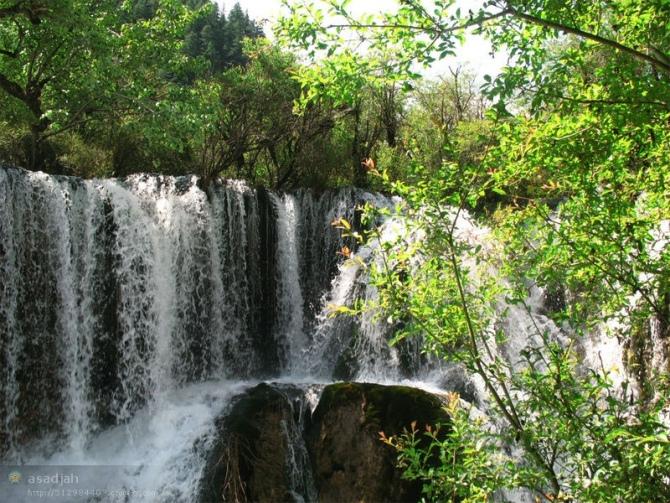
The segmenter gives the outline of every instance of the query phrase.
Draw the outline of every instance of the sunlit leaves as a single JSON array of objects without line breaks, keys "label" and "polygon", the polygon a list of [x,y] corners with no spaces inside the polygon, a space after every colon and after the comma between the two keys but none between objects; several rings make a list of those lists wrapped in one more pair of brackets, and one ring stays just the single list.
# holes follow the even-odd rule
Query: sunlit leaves
[{"label": "sunlit leaves", "polygon": [[[628,387],[616,392],[604,369],[583,373],[576,368],[574,351],[547,340],[538,348],[527,348],[524,371],[514,373],[497,358],[483,363],[477,346],[501,332],[492,329],[500,299],[523,306],[531,282],[562,298],[549,314],[578,334],[617,317],[622,341],[635,338],[635,326],[654,318],[666,334],[669,329],[670,267],[667,238],[670,207],[667,175],[670,164],[668,53],[670,37],[667,0],[628,0],[583,2],[490,0],[477,12],[465,14],[448,10],[451,2],[437,1],[433,12],[417,1],[404,2],[392,12],[372,17],[352,17],[344,3],[329,2],[335,22],[317,14],[313,5],[295,4],[279,32],[306,50],[316,64],[300,76],[307,103],[322,93],[343,103],[351,100],[362,86],[391,79],[408,81],[419,64],[429,65],[452,52],[464,25],[475,24],[497,49],[508,48],[511,62],[498,78],[484,77],[484,91],[493,104],[486,117],[495,125],[495,137],[480,156],[452,163],[439,150],[454,149],[452,133],[436,145],[412,137],[411,147],[428,149],[440,162],[420,164],[429,154],[409,163],[402,182],[383,181],[404,198],[405,231],[389,242],[371,232],[367,239],[378,240],[385,259],[372,269],[372,278],[380,293],[379,307],[400,322],[394,343],[407,336],[421,337],[427,350],[464,362],[490,384],[490,394],[510,383],[517,395],[496,400],[497,411],[513,429],[513,437],[505,440],[522,444],[535,477],[522,481],[549,500],[612,501],[650,501],[668,498],[668,481],[659,475],[670,462],[668,444],[657,416],[664,402],[629,404]],[[488,459],[477,457],[471,436],[454,437],[450,444],[434,438],[428,449],[419,447],[416,431],[409,431],[401,446],[401,462],[411,477],[429,481],[426,492],[441,499],[478,497],[472,487],[486,488]],[[460,212],[467,207],[488,212],[498,246],[475,246],[456,231]],[[491,440],[483,430],[471,430],[479,441]],[[513,466],[504,476],[515,478],[524,470]],[[426,462],[434,451],[441,454],[439,465]],[[457,494],[439,492],[456,486]]]},{"label": "sunlit leaves", "polygon": [[[177,83],[196,63],[187,59],[182,50],[184,32],[199,12],[187,9],[179,0],[161,0],[155,3],[155,14],[148,18],[133,19],[129,16],[134,2],[69,0],[56,2],[42,14],[43,22],[33,24],[21,18],[0,21],[0,33],[10,33],[13,25],[22,27],[12,36],[23,51],[15,58],[0,56],[0,75],[24,89],[23,105],[33,114],[28,125],[38,125],[47,137],[97,121],[125,118],[129,128],[141,129],[148,141],[156,140],[179,151],[185,146],[164,124],[187,128],[193,116],[194,102],[190,100],[192,91],[183,89]],[[176,119],[183,119],[178,126]]]}]

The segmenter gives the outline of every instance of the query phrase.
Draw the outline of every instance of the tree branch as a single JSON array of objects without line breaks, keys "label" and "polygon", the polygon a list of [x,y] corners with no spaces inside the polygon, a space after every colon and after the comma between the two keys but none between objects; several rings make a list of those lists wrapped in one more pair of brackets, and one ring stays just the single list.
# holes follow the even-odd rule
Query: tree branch
[{"label": "tree branch", "polygon": [[37,2],[30,2],[27,6],[25,0],[21,0],[11,6],[0,8],[0,19],[23,15],[34,25],[40,24],[42,20],[41,16],[48,11],[48,7]]},{"label": "tree branch", "polygon": [[[460,303],[466,322],[466,326],[470,341],[470,348],[477,370],[502,413],[517,433],[527,451],[545,472],[548,477],[555,495],[560,494],[560,484],[554,469],[543,457],[527,432],[517,414],[504,381],[500,380],[498,383],[506,394],[507,404],[498,393],[486,370],[477,346],[477,333],[469,313],[469,305],[466,297],[456,253],[455,244],[453,240],[453,235],[448,235],[449,253],[449,258],[458,289]],[[542,494],[548,500],[552,499],[547,495]]]},{"label": "tree branch", "polygon": [[0,48],[0,55],[2,55],[13,59],[17,58],[21,51],[21,47],[23,43],[25,36],[25,31],[19,22],[14,18],[14,23],[16,26],[18,37],[15,48],[12,50]]},{"label": "tree branch", "polygon": [[520,89],[525,92],[539,94],[556,99],[584,105],[617,105],[640,106],[646,105],[659,106],[665,108],[670,108],[670,102],[658,100],[640,99],[591,99],[580,98],[567,96],[560,93],[547,91],[539,87],[521,86]]},{"label": "tree branch", "polygon": [[23,88],[18,84],[10,80],[4,75],[0,73],[0,88],[12,96],[22,101],[22,102],[26,102],[27,96]]},{"label": "tree branch", "polygon": [[14,59],[18,56],[18,51],[16,50],[8,50],[1,48],[0,49],[0,55],[8,57]]},{"label": "tree branch", "polygon": [[545,19],[529,14],[520,11],[512,7],[508,6],[506,11],[512,15],[527,22],[548,28],[555,29],[562,32],[575,35],[581,38],[587,39],[612,48],[627,54],[638,60],[648,63],[658,69],[670,74],[670,63],[665,62],[640,51],[624,45],[614,40],[609,39],[593,33],[587,32],[578,28],[567,26],[557,22]]},{"label": "tree branch", "polygon": [[335,24],[331,24],[324,27],[326,29],[340,29],[344,28],[355,29],[404,30],[418,31],[427,33],[431,33],[440,35],[465,30],[472,27],[481,25],[485,23],[512,13],[510,9],[506,9],[500,12],[495,13],[485,17],[472,19],[464,23],[451,26],[444,26],[435,21],[433,22],[434,26],[427,26],[406,24],[388,23],[376,23],[362,24],[354,22]]}]

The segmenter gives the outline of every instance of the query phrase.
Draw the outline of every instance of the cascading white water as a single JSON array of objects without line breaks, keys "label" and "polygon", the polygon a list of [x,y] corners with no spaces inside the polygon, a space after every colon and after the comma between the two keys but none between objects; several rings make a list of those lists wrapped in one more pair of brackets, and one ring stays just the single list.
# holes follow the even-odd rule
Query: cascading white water
[{"label": "cascading white water", "polygon": [[[373,303],[377,295],[375,287],[369,284],[369,262],[378,259],[379,242],[374,241],[352,254],[348,261],[341,263],[337,275],[334,279],[331,288],[323,298],[321,311],[318,316],[320,320],[309,348],[308,362],[311,373],[315,374],[320,370],[327,375],[331,374],[338,361],[327,356],[338,353],[335,348],[350,345],[350,353],[356,355],[357,365],[356,371],[352,377],[356,380],[379,382],[391,382],[400,378],[397,350],[388,346],[387,337],[390,329],[382,319],[378,319],[379,312],[373,309],[365,312],[357,323],[349,318],[337,316],[337,310],[341,307],[351,308],[356,300],[360,299],[369,304]],[[381,227],[382,241],[387,234],[395,235],[396,222],[391,220]]]},{"label": "cascading white water", "polygon": [[[0,493],[4,501],[18,503],[43,498],[59,503],[68,503],[74,501],[157,501],[193,501],[206,460],[207,454],[218,434],[215,421],[230,404],[232,398],[248,388],[253,382],[209,381],[172,389],[164,394],[160,403],[152,407],[140,409],[128,422],[108,429],[93,437],[83,450],[74,445],[63,448],[51,455],[38,452],[25,459],[22,465],[8,465],[1,468],[4,484]],[[46,483],[30,482],[30,477],[51,477],[55,474],[72,474],[73,481]],[[5,483],[8,472],[21,473],[27,485],[10,486]]]},{"label": "cascading white water", "polygon": [[[352,306],[356,299],[375,300],[376,293],[368,277],[369,264],[379,259],[379,241],[357,248],[330,225],[341,216],[353,222],[360,202],[391,208],[393,200],[348,189],[317,194],[307,191],[281,195],[252,189],[240,182],[220,182],[203,192],[194,177],[135,175],[125,180],[81,180],[0,168],[0,394],[0,460],[6,464],[119,465],[108,485],[121,491],[138,487],[149,492],[128,496],[127,501],[193,501],[215,430],[215,422],[234,397],[257,380],[272,376],[308,384],[340,378],[395,383],[411,376],[433,390],[436,382],[452,390],[461,370],[450,365],[425,365],[417,346],[403,364],[398,349],[387,346],[393,323],[367,312],[361,320],[329,316],[334,306]],[[523,349],[543,331],[560,340],[562,330],[542,313],[540,292],[535,289],[524,308],[510,305],[501,321],[509,340],[495,351],[513,365]],[[486,240],[486,231],[461,217],[459,237],[477,244]],[[391,240],[404,231],[401,219],[389,218],[381,227],[381,240]],[[353,250],[352,260],[345,261],[338,252],[345,244]],[[293,466],[299,467],[304,454],[295,446]],[[300,435],[287,424],[284,435],[292,439]],[[306,485],[292,472],[294,486]]]},{"label": "cascading white water", "polygon": [[276,297],[278,305],[276,333],[285,348],[286,366],[289,372],[294,371],[307,344],[307,338],[304,332],[303,309],[304,302],[301,288],[300,279],[298,246],[299,242],[299,227],[300,217],[295,197],[289,194],[279,196],[271,193],[271,199],[277,211],[276,281],[277,285]]},{"label": "cascading white water", "polygon": [[2,260],[0,260],[0,270],[2,281],[0,281],[0,341],[2,345],[4,360],[2,380],[4,389],[2,406],[3,424],[3,431],[6,436],[6,452],[12,457],[16,456],[16,443],[12,430],[16,421],[17,401],[19,396],[17,375],[18,365],[18,358],[22,350],[25,339],[13,336],[17,330],[17,283],[19,279],[15,274],[17,270],[17,259],[15,249],[14,236],[15,216],[12,210],[12,202],[13,196],[7,171],[0,170],[0,223],[0,241],[2,248]]},{"label": "cascading white water", "polygon": [[[252,308],[250,297],[251,289],[249,273],[253,262],[258,262],[258,249],[248,242],[257,238],[258,205],[249,188],[244,183],[232,181],[221,187],[213,187],[210,202],[211,220],[219,224],[208,226],[207,231],[212,247],[210,258],[212,271],[210,279],[215,286],[214,297],[222,300],[213,304],[215,324],[211,333],[218,334],[217,340],[221,350],[221,365],[227,355],[236,354],[246,367],[253,360],[251,336],[246,329],[246,317]],[[240,374],[239,367],[229,365],[224,369],[219,369],[229,375]]]},{"label": "cascading white water", "polygon": [[[264,195],[238,182],[215,183],[206,194],[198,188],[196,178],[135,175],[123,180],[82,180],[0,168],[0,268],[3,279],[0,289],[0,347],[3,371],[0,399],[2,458],[3,463],[86,464],[138,464],[135,483],[170,472],[180,483],[161,483],[176,501],[190,501],[202,469],[208,433],[230,399],[244,387],[220,379],[248,379],[271,375],[302,375],[304,381],[330,379],[315,360],[308,366],[305,355],[314,353],[322,297],[338,268],[338,251],[345,242],[330,222],[339,217],[353,218],[356,205],[366,196],[355,191]],[[343,323],[333,339],[350,340],[353,327]],[[339,348],[331,348],[328,358],[336,362]],[[122,487],[133,487],[127,472]],[[190,449],[199,454],[193,459],[184,454]]]}]

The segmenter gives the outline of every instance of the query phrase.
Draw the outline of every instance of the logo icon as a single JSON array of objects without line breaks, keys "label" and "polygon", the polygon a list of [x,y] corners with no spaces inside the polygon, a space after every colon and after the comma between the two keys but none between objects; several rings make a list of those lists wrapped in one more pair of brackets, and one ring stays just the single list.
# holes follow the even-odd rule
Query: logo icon
[{"label": "logo icon", "polygon": [[14,472],[9,473],[8,479],[10,483],[15,484],[21,483],[22,477],[21,473],[17,471],[12,471]]}]

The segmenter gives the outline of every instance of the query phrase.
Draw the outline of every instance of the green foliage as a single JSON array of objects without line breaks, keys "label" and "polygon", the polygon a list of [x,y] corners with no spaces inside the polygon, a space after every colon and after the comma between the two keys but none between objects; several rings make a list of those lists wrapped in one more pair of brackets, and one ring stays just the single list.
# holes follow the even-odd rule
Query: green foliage
[{"label": "green foliage", "polygon": [[540,284],[547,285],[561,281],[574,295],[569,315],[572,319],[590,313],[602,318],[593,305],[603,306],[605,312],[613,316],[626,306],[632,294],[640,296],[638,316],[654,315],[663,320],[667,318],[668,251],[660,246],[660,225],[670,214],[664,173],[667,160],[668,137],[665,125],[667,113],[647,115],[618,106],[595,110],[587,108],[571,114],[555,112],[538,119],[522,119],[506,125],[500,148],[491,154],[491,168],[496,185],[503,189],[515,205],[501,212],[501,234],[516,251],[519,267]]},{"label": "green foliage", "polygon": [[0,159],[11,164],[20,165],[22,161],[21,157],[17,154],[21,151],[21,139],[28,132],[7,122],[0,121]]},{"label": "green foliage", "polygon": [[[408,108],[401,132],[403,147],[416,164],[424,165],[431,173],[440,170],[445,163],[456,163],[460,165],[473,165],[481,163],[495,139],[493,123],[484,117],[487,105],[476,84],[474,75],[460,67],[450,71],[450,75],[435,81],[426,81],[421,83],[408,93],[411,104]],[[398,172],[397,167],[386,164],[383,166]],[[395,177],[403,179],[402,169]]]},{"label": "green foliage", "polygon": [[189,27],[186,34],[184,50],[192,58],[203,57],[208,63],[210,72],[215,75],[233,66],[245,65],[248,61],[243,49],[243,39],[248,38],[258,38],[263,36],[263,32],[259,25],[248,17],[248,16],[236,2],[227,17],[225,12],[219,12],[215,5],[206,0],[201,0],[199,3],[207,7],[208,12],[194,21]]},{"label": "green foliage", "polygon": [[615,501],[646,502],[669,499],[670,495],[666,469],[670,462],[670,445],[667,428],[659,419],[660,412],[668,404],[664,398],[648,408],[642,400],[633,402],[627,399],[627,382],[620,391],[611,382],[606,371],[582,373],[578,372],[576,356],[571,349],[548,343],[544,350],[531,349],[525,353],[527,368],[515,376],[513,386],[523,392],[523,399],[517,401],[516,408],[526,420],[525,428],[532,437],[537,438],[546,457],[555,458],[563,479],[564,497],[586,502]]},{"label": "green foliage", "polygon": [[84,140],[81,136],[68,131],[54,138],[54,147],[57,153],[59,164],[66,167],[68,173],[78,176],[109,177],[114,173],[113,156],[110,150],[92,143]]},{"label": "green foliage", "polygon": [[[403,330],[394,338],[421,337],[427,350],[464,363],[481,377],[492,399],[494,416],[509,427],[507,442],[520,446],[526,463],[501,474],[480,472],[487,459],[463,455],[473,437],[452,437],[453,444],[434,441],[435,452],[458,453],[478,469],[461,472],[458,463],[431,466],[426,451],[417,448],[411,435],[401,442],[401,459],[411,476],[427,480],[427,494],[442,500],[445,479],[455,486],[457,497],[486,499],[494,487],[525,485],[547,500],[612,501],[652,501],[668,499],[667,467],[670,448],[660,418],[668,369],[658,368],[659,376],[641,386],[657,385],[656,391],[630,403],[629,388],[618,389],[609,381],[607,368],[585,372],[576,365],[573,349],[558,347],[538,329],[543,345],[529,348],[520,368],[498,358],[492,348],[503,335],[495,330],[502,300],[523,305],[529,281],[551,289],[562,288],[567,302],[552,314],[576,335],[615,319],[619,339],[631,339],[640,323],[653,319],[662,342],[670,331],[670,252],[666,242],[670,203],[667,185],[670,57],[667,1],[563,2],[489,0],[478,11],[465,14],[451,8],[452,2],[436,2],[432,11],[415,1],[404,2],[390,13],[356,18],[347,11],[346,2],[322,2],[338,19],[324,26],[324,16],[312,4],[296,4],[280,26],[280,34],[315,57],[331,54],[300,75],[306,103],[323,95],[348,103],[364,88],[412,80],[414,62],[428,64],[449,54],[466,25],[487,35],[495,48],[508,47],[513,62],[496,80],[486,76],[484,88],[492,107],[483,119],[450,122],[450,114],[438,114],[445,92],[439,89],[418,90],[418,105],[409,114],[408,146],[419,154],[409,161],[388,150],[384,155],[391,162],[403,158],[401,180],[391,183],[396,174],[382,173],[384,185],[404,198],[405,231],[390,241],[374,230],[368,239],[379,240],[383,263],[371,272],[381,295],[374,308],[402,322]],[[490,238],[472,239],[462,216],[467,207],[492,213]],[[458,143],[458,128],[484,132],[475,144]],[[471,434],[495,442],[484,428]],[[481,487],[481,495],[466,488]]]},{"label": "green foliage", "polygon": [[553,496],[544,493],[544,475],[538,467],[505,454],[504,446],[514,443],[517,432],[511,430],[495,433],[485,417],[473,415],[473,410],[464,408],[457,395],[451,395],[447,409],[451,420],[446,435],[440,435],[444,427],[420,432],[413,429],[403,435],[382,439],[399,451],[398,464],[405,469],[404,477],[425,481],[424,492],[428,501],[457,501],[488,502],[499,489],[525,488],[534,487],[549,500],[593,502],[614,501],[639,502],[665,501],[670,495],[666,468],[670,460],[670,445],[666,426],[659,421],[659,413],[666,402],[657,403],[652,409],[639,409],[643,403],[632,404],[620,397],[606,375],[594,373],[580,376],[576,371],[573,352],[554,346],[549,352],[549,360],[539,350],[527,353],[528,368],[514,377],[513,387],[524,393],[515,402],[516,411],[524,418],[524,429],[539,445],[543,456],[553,460],[560,469],[561,492]]},{"label": "green foliage", "polygon": [[334,109],[327,100],[315,103],[299,115],[294,113],[294,103],[300,96],[300,86],[291,76],[297,65],[294,56],[263,41],[248,43],[246,50],[250,60],[248,66],[231,68],[222,75],[220,84],[216,85],[217,102],[212,105],[214,116],[205,132],[201,171],[207,178],[219,174],[247,179],[253,182],[278,188],[288,188],[303,183],[322,187],[336,184],[342,157],[347,155],[348,147],[340,143],[334,131],[340,112]]},{"label": "green foliage", "polygon": [[456,393],[449,395],[445,410],[451,419],[448,423],[425,427],[425,431],[418,431],[414,425],[405,434],[393,437],[382,437],[383,441],[398,451],[398,465],[404,469],[403,477],[412,480],[420,480],[424,482],[423,489],[424,501],[433,501],[475,503],[491,501],[493,494],[501,488],[514,488],[525,478],[533,477],[524,467],[517,466],[511,458],[503,453],[503,445],[492,436],[482,435],[482,429],[486,428],[485,417],[477,416],[475,410],[462,402]]},{"label": "green foliage", "polygon": [[[662,411],[668,406],[666,385],[657,381],[658,398],[650,402],[645,394],[633,401],[627,382],[620,389],[609,380],[608,369],[585,370],[578,366],[576,354],[571,346],[563,348],[537,329],[544,344],[524,350],[524,361],[513,366],[496,355],[492,349],[504,334],[493,332],[502,299],[523,303],[527,294],[524,287],[500,282],[499,273],[509,274],[525,261],[510,256],[503,240],[487,240],[484,234],[473,240],[472,229],[462,218],[463,206],[485,191],[490,179],[476,169],[464,170],[453,164],[433,178],[424,178],[419,167],[411,183],[393,182],[393,191],[403,196],[402,215],[405,229],[389,239],[373,228],[366,239],[379,241],[383,261],[371,269],[372,278],[379,291],[379,300],[366,308],[380,310],[385,316],[402,321],[402,327],[391,343],[410,337],[421,337],[426,350],[462,364],[481,376],[492,398],[494,417],[504,420],[508,428],[499,434],[489,427],[473,426],[466,432],[454,431],[447,441],[434,439],[428,449],[420,447],[414,434],[390,441],[399,448],[399,461],[407,470],[407,476],[426,480],[425,492],[434,500],[469,498],[486,501],[490,493],[503,487],[527,487],[550,499],[588,501],[654,501],[654,495],[670,496],[665,467],[670,461],[670,445],[667,440],[667,426],[661,422]],[[491,463],[485,452],[516,444],[527,454],[523,463],[499,460]],[[517,236],[524,234],[505,219],[501,232]],[[449,462],[433,463],[435,452],[450,454]],[[483,450],[469,458],[472,442],[478,442]],[[571,271],[554,271],[556,279],[570,278]],[[547,247],[541,236],[526,236]],[[582,295],[598,290],[598,285],[587,285],[592,289]],[[609,305],[602,302],[597,306],[604,311]],[[454,490],[452,497],[440,492]],[[466,187],[459,182],[470,180]]]},{"label": "green foliage", "polygon": [[[246,61],[242,51],[242,38],[263,36],[260,29],[236,4],[227,17],[209,0],[187,1],[182,0],[106,1],[71,0],[55,2],[17,0],[0,2],[0,98],[3,103],[3,119],[26,131],[26,137],[6,159],[30,168],[90,175],[106,173],[121,175],[133,170],[160,170],[173,173],[192,170],[196,167],[195,154],[202,146],[196,142],[213,117],[212,105],[216,75],[223,69]],[[113,160],[110,172],[109,157]]]},{"label": "green foliage", "polygon": [[50,137],[71,130],[100,124],[104,121],[129,119],[148,136],[156,136],[157,115],[163,115],[161,100],[177,91],[168,77],[182,74],[189,63],[181,53],[181,37],[196,13],[186,10],[177,0],[163,0],[156,2],[154,16],[126,23],[123,17],[133,9],[133,2],[69,0],[56,2],[30,2],[32,17],[22,11],[0,18],[0,39],[3,50],[0,54],[0,89],[14,100],[12,105],[17,111],[13,118],[31,129],[32,144],[27,163],[30,168],[46,167],[39,153]]}]

